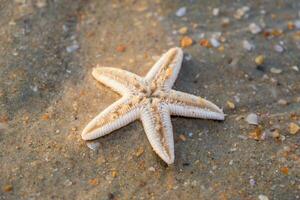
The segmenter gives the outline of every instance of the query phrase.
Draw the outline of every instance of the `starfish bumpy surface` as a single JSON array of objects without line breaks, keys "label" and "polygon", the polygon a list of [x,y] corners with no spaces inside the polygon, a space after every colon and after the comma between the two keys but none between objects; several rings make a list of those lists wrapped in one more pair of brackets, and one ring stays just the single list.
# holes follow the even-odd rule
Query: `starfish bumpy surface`
[{"label": "starfish bumpy surface", "polygon": [[127,71],[115,68],[101,67],[94,68],[92,74],[96,80],[111,88],[123,97],[111,105],[94,118],[84,129],[81,136],[85,140],[92,140],[110,133],[115,130],[120,128],[140,118],[148,139],[154,150],[168,165],[174,163],[174,146],[173,133],[170,115],[219,120],[224,120],[224,115],[223,111],[211,102],[200,97],[171,89],[176,79],[182,64],[183,54],[181,48],[173,48],[161,56],[161,57],[150,70],[144,78]]}]

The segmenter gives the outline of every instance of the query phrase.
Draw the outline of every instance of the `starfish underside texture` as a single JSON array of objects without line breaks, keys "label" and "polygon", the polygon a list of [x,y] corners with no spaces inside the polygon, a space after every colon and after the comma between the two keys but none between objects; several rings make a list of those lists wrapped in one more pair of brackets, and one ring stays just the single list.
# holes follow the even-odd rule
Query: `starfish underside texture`
[{"label": "starfish underside texture", "polygon": [[174,90],[172,88],[181,67],[183,57],[183,53],[181,49],[176,47],[163,54],[150,70],[144,78],[130,72],[116,68],[102,67],[98,67],[94,68],[92,74],[95,79],[119,93],[122,97],[104,110],[89,123],[84,129],[81,136],[85,140],[92,140],[101,137],[134,121],[140,119],[142,123],[148,139],[154,150],[168,165],[174,163],[174,146],[173,133],[170,115],[219,120],[224,120],[224,113],[220,108],[211,102],[200,97],[190,94]]}]

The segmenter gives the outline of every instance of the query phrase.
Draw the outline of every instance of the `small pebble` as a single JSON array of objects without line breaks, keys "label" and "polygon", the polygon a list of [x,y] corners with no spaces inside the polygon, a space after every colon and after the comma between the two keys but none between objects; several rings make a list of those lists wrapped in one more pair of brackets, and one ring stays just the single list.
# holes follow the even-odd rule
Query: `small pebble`
[{"label": "small pebble", "polygon": [[226,103],[229,108],[231,109],[235,109],[235,104],[233,102],[229,101],[226,102]]},{"label": "small pebble", "polygon": [[297,134],[300,129],[300,128],[297,124],[292,122],[293,123],[290,123],[288,128],[289,132],[289,133],[294,135]]},{"label": "small pebble", "polygon": [[118,174],[116,170],[113,170],[112,172],[112,176],[113,178],[117,177]]},{"label": "small pebble", "polygon": [[13,186],[10,184],[8,184],[4,186],[3,189],[4,192],[11,192],[13,190]]},{"label": "small pebble", "polygon": [[285,166],[280,168],[281,173],[285,174],[286,175],[290,174],[289,173],[289,168]]},{"label": "small pebble", "polygon": [[268,200],[270,199],[266,196],[262,194],[261,194],[258,196],[259,200]]},{"label": "small pebble", "polygon": [[274,138],[280,138],[280,133],[278,129],[277,129],[271,133],[271,136]]},{"label": "small pebble", "polygon": [[125,52],[126,50],[126,46],[124,45],[120,45],[116,47],[116,51],[119,52]]},{"label": "small pebble", "polygon": [[193,135],[192,131],[191,133],[190,131],[188,134],[189,137],[192,137]]},{"label": "small pebble", "polygon": [[186,141],[186,137],[182,134],[180,134],[179,137],[182,141]]},{"label": "small pebble", "polygon": [[299,72],[299,68],[296,66],[292,66],[292,69],[295,71]]},{"label": "small pebble", "polygon": [[223,18],[221,22],[223,27],[225,27],[229,25],[230,23],[230,19],[228,18]]},{"label": "small pebble", "polygon": [[88,147],[89,148],[94,151],[97,151],[99,149],[100,145],[100,143],[98,142],[87,142],[86,144]]},{"label": "small pebble", "polygon": [[193,44],[193,40],[189,37],[188,36],[184,36],[181,40],[180,43],[181,47],[185,48],[191,46]]},{"label": "small pebble", "polygon": [[244,7],[237,9],[234,15],[235,18],[237,19],[241,19],[250,9],[248,6],[244,6]]},{"label": "small pebble", "polygon": [[255,60],[256,65],[259,65],[257,66],[264,64],[265,58],[265,56],[264,55],[260,55],[256,57]]},{"label": "small pebble", "polygon": [[300,29],[300,20],[296,20],[294,23],[296,29]]},{"label": "small pebble", "polygon": [[266,136],[262,135],[262,131],[260,127],[255,128],[253,131],[252,131],[249,133],[248,138],[256,140],[261,140],[265,138],[265,137]]},{"label": "small pebble", "polygon": [[245,121],[246,119],[246,123],[247,122],[249,123],[247,124],[258,125],[258,116],[256,114],[252,113],[251,113],[246,117]]},{"label": "small pebble", "polygon": [[65,180],[63,184],[68,187],[69,185],[70,187],[73,183],[68,179],[66,180]]},{"label": "small pebble", "polygon": [[187,33],[188,32],[188,28],[187,27],[183,27],[179,29],[178,32],[183,35]]},{"label": "small pebble", "polygon": [[278,74],[282,73],[282,69],[280,69],[272,67],[270,70],[271,73]]},{"label": "small pebble", "polygon": [[71,45],[66,48],[66,50],[69,54],[70,53],[74,52],[79,49],[79,45],[76,43],[75,43]]},{"label": "small pebble", "polygon": [[243,43],[241,44],[243,44],[243,48],[248,51],[250,51],[254,49],[254,45],[249,42],[250,41],[244,40],[243,39]]},{"label": "small pebble", "polygon": [[277,103],[280,105],[287,105],[289,103],[287,101],[283,99],[279,99]]},{"label": "small pebble", "polygon": [[212,11],[213,16],[219,16],[220,10],[219,8],[214,8]]},{"label": "small pebble", "polygon": [[255,186],[256,182],[252,177],[249,181],[249,182],[251,186]]},{"label": "small pebble", "polygon": [[192,59],[192,55],[190,54],[186,54],[184,57],[186,61],[190,61]]},{"label": "small pebble", "polygon": [[282,53],[284,50],[284,48],[280,45],[276,44],[278,45],[274,45],[274,47],[273,47],[276,52]]},{"label": "small pebble", "polygon": [[260,26],[254,23],[252,23],[249,25],[249,29],[252,34],[257,34],[261,32],[262,30]]},{"label": "small pebble", "polygon": [[151,167],[148,168],[149,171],[154,172],[155,172],[155,168],[151,166]]},{"label": "small pebble", "polygon": [[136,150],[135,155],[136,157],[140,157],[144,152],[144,148],[142,147],[140,147]]},{"label": "small pebble", "polygon": [[176,16],[181,17],[185,15],[187,10],[186,7],[183,7],[179,8],[176,12]]},{"label": "small pebble", "polygon": [[46,6],[47,5],[47,1],[45,0],[37,0],[36,5],[38,8],[42,8]]},{"label": "small pebble", "polygon": [[220,42],[215,38],[211,38],[210,41],[211,45],[216,48],[218,48],[220,46]]}]

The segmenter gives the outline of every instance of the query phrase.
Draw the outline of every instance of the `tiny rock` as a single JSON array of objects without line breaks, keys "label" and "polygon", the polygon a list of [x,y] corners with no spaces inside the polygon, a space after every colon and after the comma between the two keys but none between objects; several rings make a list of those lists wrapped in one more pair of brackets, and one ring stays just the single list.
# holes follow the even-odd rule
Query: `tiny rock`
[{"label": "tiny rock", "polygon": [[181,47],[185,48],[191,46],[193,44],[193,40],[189,37],[188,36],[184,36],[181,40],[180,43]]},{"label": "tiny rock", "polygon": [[280,133],[278,129],[277,129],[271,133],[271,136],[274,138],[280,138]]},{"label": "tiny rock", "polygon": [[66,50],[68,53],[72,53],[79,49],[79,46],[76,42],[66,48]]},{"label": "tiny rock", "polygon": [[140,147],[136,150],[135,155],[135,156],[140,157],[144,152],[144,148],[142,147]]},{"label": "tiny rock", "polygon": [[284,50],[284,48],[280,45],[276,44],[278,45],[274,45],[274,47],[273,47],[276,52],[282,53]]},{"label": "tiny rock", "polygon": [[281,167],[280,169],[281,173],[282,173],[286,175],[288,175],[289,171],[289,168],[285,166],[286,167]]},{"label": "tiny rock", "polygon": [[279,99],[277,103],[280,105],[287,105],[289,103],[287,101],[283,99]]},{"label": "tiny rock", "polygon": [[152,172],[155,172],[155,168],[153,167],[149,167],[148,170]]},{"label": "tiny rock", "polygon": [[262,194],[261,193],[258,197],[259,200],[268,200],[270,199],[266,196]]},{"label": "tiny rock", "polygon": [[186,27],[181,27],[178,31],[179,33],[183,35],[187,33],[188,32],[188,28]]},{"label": "tiny rock", "polygon": [[292,122],[293,123],[290,123],[288,128],[289,132],[289,133],[294,135],[297,134],[300,129],[300,128],[297,124]]},{"label": "tiny rock", "polygon": [[247,122],[249,123],[247,124],[258,125],[258,116],[256,114],[252,113],[251,113],[246,117],[245,121],[246,119],[246,123]]},{"label": "tiny rock", "polygon": [[257,34],[261,32],[262,30],[260,26],[254,23],[252,23],[249,25],[249,29],[252,34]]},{"label": "tiny rock", "polygon": [[211,48],[212,46],[210,42],[208,41],[210,40],[205,39],[201,39],[199,42],[200,45],[207,48]]},{"label": "tiny rock", "polygon": [[237,9],[234,15],[235,18],[237,19],[241,19],[246,13],[247,12],[251,9],[247,6],[244,6],[244,7]]},{"label": "tiny rock", "polygon": [[250,139],[258,140],[261,140],[262,138],[262,131],[260,127],[255,128],[253,131],[251,131],[248,136]]},{"label": "tiny rock", "polygon": [[243,43],[243,48],[248,51],[250,51],[254,49],[254,45],[249,42],[250,41],[244,40],[243,39],[242,45]]},{"label": "tiny rock", "polygon": [[278,74],[282,73],[282,69],[280,69],[272,67],[270,70],[270,72],[274,74]]},{"label": "tiny rock", "polygon": [[186,137],[182,134],[180,134],[179,137],[182,141],[186,141]]},{"label": "tiny rock", "polygon": [[291,67],[294,71],[299,72],[299,68],[297,66],[293,66]]},{"label": "tiny rock", "polygon": [[220,12],[220,9],[218,8],[214,8],[212,11],[213,16],[218,16]]},{"label": "tiny rock", "polygon": [[118,47],[117,45],[116,51],[119,52],[125,52],[126,50],[126,46],[124,45],[119,45]]},{"label": "tiny rock", "polygon": [[13,186],[10,184],[8,184],[4,186],[3,189],[4,192],[11,192],[13,190]]},{"label": "tiny rock", "polygon": [[113,170],[112,173],[112,177],[115,177],[113,178],[117,177],[118,174],[116,170]]},{"label": "tiny rock", "polygon": [[210,41],[211,45],[216,48],[218,48],[220,46],[220,42],[215,38],[211,38]]},{"label": "tiny rock", "polygon": [[94,151],[97,151],[99,149],[100,145],[100,143],[98,142],[88,142],[86,143],[88,147],[89,148]]},{"label": "tiny rock", "polygon": [[176,11],[176,15],[177,17],[181,17],[185,15],[187,10],[186,7],[182,7],[180,8]]},{"label": "tiny rock", "polygon": [[255,60],[256,65],[259,65],[257,66],[264,64],[265,58],[265,56],[264,55],[260,55],[256,57]]},{"label": "tiny rock", "polygon": [[229,101],[226,102],[226,103],[229,108],[231,109],[235,109],[235,104],[233,102]]}]

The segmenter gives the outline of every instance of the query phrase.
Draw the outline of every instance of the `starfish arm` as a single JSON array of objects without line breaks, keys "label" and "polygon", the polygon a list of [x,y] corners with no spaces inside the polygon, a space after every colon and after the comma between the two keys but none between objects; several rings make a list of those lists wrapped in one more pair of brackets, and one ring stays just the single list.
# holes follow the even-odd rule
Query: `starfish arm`
[{"label": "starfish arm", "polygon": [[174,144],[172,127],[169,110],[165,104],[156,102],[155,101],[147,104],[143,109],[141,113],[141,120],[148,139],[155,152],[168,164],[172,164],[174,161]]},{"label": "starfish arm", "polygon": [[167,52],[161,56],[161,57],[154,65],[150,70],[145,77],[145,80],[150,83],[153,89],[158,88],[165,90],[170,90],[172,87],[177,77],[180,70],[183,57],[183,53],[181,48],[176,47],[171,49]]},{"label": "starfish arm", "polygon": [[104,67],[97,67],[93,69],[92,74],[96,80],[111,88],[118,93],[122,95],[124,95],[132,93],[135,91],[144,91],[145,89],[145,85],[143,84],[144,80],[139,76],[130,72],[120,69],[116,68]]},{"label": "starfish arm", "polygon": [[224,120],[225,116],[222,110],[217,106],[211,102],[207,100],[197,96],[182,92],[174,90],[171,90],[164,98],[165,98],[171,113],[173,115],[189,117],[200,118],[219,120]]},{"label": "starfish arm", "polygon": [[89,123],[84,129],[82,133],[82,138],[85,140],[92,140],[101,137],[130,123],[135,120],[139,117],[140,109],[140,108],[136,103],[134,99],[134,98],[123,97],[117,101],[104,110],[97,116],[91,121]]}]

